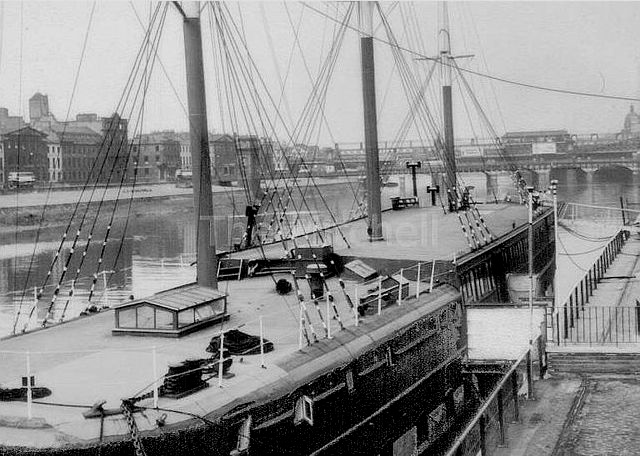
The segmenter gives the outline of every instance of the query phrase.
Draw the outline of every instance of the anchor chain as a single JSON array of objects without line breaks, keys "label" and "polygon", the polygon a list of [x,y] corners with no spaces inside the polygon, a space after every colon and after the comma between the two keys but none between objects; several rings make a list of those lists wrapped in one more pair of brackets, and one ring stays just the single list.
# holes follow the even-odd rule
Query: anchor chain
[{"label": "anchor chain", "polygon": [[126,420],[131,438],[135,451],[135,456],[146,456],[146,455],[139,433],[138,427],[135,421],[133,414],[133,403],[129,400],[123,400],[122,402],[121,409]]}]

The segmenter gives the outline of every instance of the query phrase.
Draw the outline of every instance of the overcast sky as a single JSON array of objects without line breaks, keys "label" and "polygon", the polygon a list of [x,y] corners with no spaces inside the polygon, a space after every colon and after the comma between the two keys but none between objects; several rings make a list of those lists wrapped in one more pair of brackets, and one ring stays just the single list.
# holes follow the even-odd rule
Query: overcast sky
[{"label": "overcast sky", "polygon": [[[460,63],[473,69],[509,79],[556,88],[640,98],[640,2],[457,2],[449,5],[453,54],[475,54],[474,58]],[[60,121],[66,116],[92,5],[90,1],[64,2],[28,2],[1,2],[0,105],[28,118],[28,99],[36,90],[49,95],[50,108]],[[71,113],[92,112],[107,116],[115,109],[144,33],[136,18],[134,7],[145,21],[151,8],[147,2],[97,2]],[[574,133],[619,131],[631,102],[588,98],[533,90],[469,76],[497,131],[551,128],[565,128]],[[252,3],[229,4],[229,9],[244,25],[254,60],[274,96],[278,99],[281,78],[286,74],[294,37],[290,21],[300,22],[300,40],[313,75],[318,73],[320,57],[328,49],[334,23],[299,3],[287,2],[288,14],[282,2]],[[179,102],[159,66],[149,88],[144,130],[165,129],[185,130],[187,123],[181,104],[186,100],[181,17],[172,7],[164,27],[159,55],[178,94]],[[326,112],[331,132],[321,130],[319,143],[361,141],[362,131],[358,34],[348,29],[326,100]],[[394,138],[408,104],[396,73],[392,73],[393,60],[386,46],[377,43],[376,52],[380,139]],[[413,9],[404,3],[400,6],[382,2],[399,41],[411,48],[414,41],[405,24],[411,12],[421,27],[421,38],[429,55],[437,54],[438,3],[416,2]],[[283,117],[297,119],[312,86],[299,53],[294,51],[285,88],[286,100],[281,109]],[[211,55],[209,17],[203,17],[208,104],[211,130],[222,130]],[[483,133],[472,129],[459,90],[454,88],[457,137]],[[344,12],[347,6],[317,2],[309,5],[335,18]],[[386,39],[383,28],[378,28],[376,36]],[[411,60],[412,67],[430,64]],[[356,15],[351,23],[358,28]]]}]

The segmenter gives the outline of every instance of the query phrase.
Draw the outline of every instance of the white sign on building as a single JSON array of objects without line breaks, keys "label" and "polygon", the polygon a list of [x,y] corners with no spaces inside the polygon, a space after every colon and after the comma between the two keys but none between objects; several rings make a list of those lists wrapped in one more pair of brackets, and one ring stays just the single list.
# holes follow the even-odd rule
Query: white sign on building
[{"label": "white sign on building", "polygon": [[556,142],[533,142],[532,145],[532,154],[556,154]]}]

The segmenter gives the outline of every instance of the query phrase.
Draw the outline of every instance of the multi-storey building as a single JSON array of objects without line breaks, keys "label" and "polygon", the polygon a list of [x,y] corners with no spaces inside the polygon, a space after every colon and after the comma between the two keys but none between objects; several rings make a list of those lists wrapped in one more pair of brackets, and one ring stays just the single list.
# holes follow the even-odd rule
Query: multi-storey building
[{"label": "multi-storey building", "polygon": [[[233,136],[226,134],[209,134],[209,152],[210,156],[212,181],[218,184],[227,184],[231,182],[240,180],[238,161],[235,142]],[[175,133],[175,135],[180,144],[180,159],[181,169],[186,170],[191,170],[192,163],[189,133]]]},{"label": "multi-storey building", "polygon": [[[50,173],[54,179],[57,171],[58,181],[70,183],[93,183],[98,175],[102,177],[101,181],[106,182],[109,178],[109,170],[103,168],[100,174],[100,170],[102,163],[100,159],[103,141],[102,137],[87,127],[68,126],[54,133],[56,140],[50,144],[49,153],[52,159],[58,158],[59,162],[50,159]],[[120,182],[112,176],[111,182]]]},{"label": "multi-storey building", "polygon": [[2,133],[17,130],[25,126],[26,124],[21,116],[10,116],[7,108],[0,108],[0,133]]},{"label": "multi-storey building", "polygon": [[46,141],[46,134],[27,126],[16,130],[7,132],[1,135],[4,154],[3,181],[7,183],[7,177],[10,172],[32,172],[37,182],[48,181],[48,149]]},{"label": "multi-storey building", "polygon": [[132,151],[134,162],[137,163],[137,179],[145,181],[163,181],[174,180],[177,169],[181,169],[181,146],[176,134],[172,131],[163,131],[140,135],[133,139]]},{"label": "multi-storey building", "polygon": [[30,122],[34,123],[33,122],[42,118],[50,115],[49,107],[48,96],[37,92],[29,100],[29,114]]}]

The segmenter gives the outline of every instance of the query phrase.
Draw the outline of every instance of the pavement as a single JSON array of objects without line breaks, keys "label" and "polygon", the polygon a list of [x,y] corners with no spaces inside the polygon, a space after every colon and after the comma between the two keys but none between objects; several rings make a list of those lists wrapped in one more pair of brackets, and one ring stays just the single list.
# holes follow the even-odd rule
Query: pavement
[{"label": "pavement", "polygon": [[565,422],[580,389],[581,379],[572,379],[560,378],[537,381],[534,385],[534,394],[535,400],[525,400],[520,403],[520,422],[509,424],[507,430],[506,446],[496,449],[491,453],[495,456],[541,456],[552,455],[556,445],[561,436]]},{"label": "pavement", "polygon": [[520,421],[508,425],[506,446],[495,449],[490,453],[494,456],[627,456],[640,454],[640,413],[637,406],[640,402],[640,379],[631,375],[602,374],[581,377],[577,376],[563,376],[537,381],[534,386],[536,400],[521,402]]},{"label": "pavement", "polygon": [[[507,432],[507,446],[491,451],[492,456],[606,456],[640,455],[640,379],[637,375],[608,373],[604,374],[565,374],[549,376],[544,380],[536,381],[534,387],[536,400],[521,402],[520,422],[509,425]],[[571,228],[585,235],[592,236],[591,240],[579,239],[566,230],[560,229],[559,264],[560,273],[559,290],[561,296],[568,296],[572,289],[602,250],[609,230],[603,226],[599,228],[576,222]],[[621,280],[602,280],[585,308],[624,305],[640,294],[640,283],[636,278]],[[628,277],[640,274],[640,240],[633,235],[604,277]],[[556,351],[590,351],[596,353],[603,351],[603,346],[568,345],[564,347],[548,347]],[[607,350],[639,352],[635,343],[633,347],[615,347],[607,345]],[[601,230],[598,234],[593,229]]]}]

